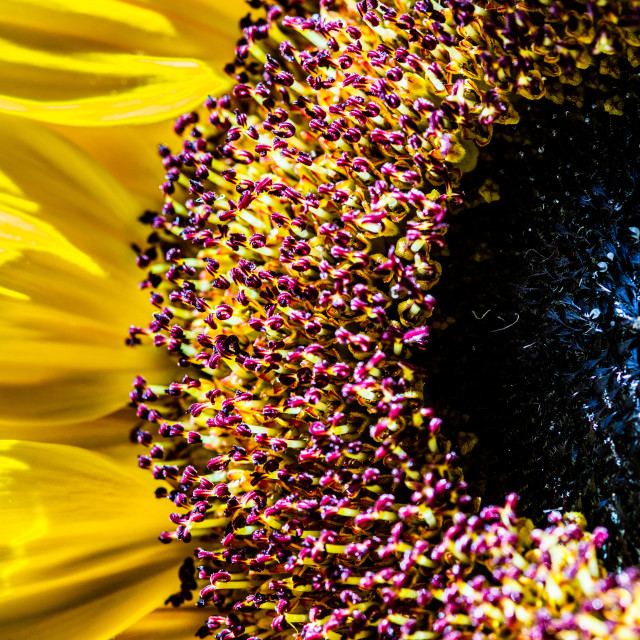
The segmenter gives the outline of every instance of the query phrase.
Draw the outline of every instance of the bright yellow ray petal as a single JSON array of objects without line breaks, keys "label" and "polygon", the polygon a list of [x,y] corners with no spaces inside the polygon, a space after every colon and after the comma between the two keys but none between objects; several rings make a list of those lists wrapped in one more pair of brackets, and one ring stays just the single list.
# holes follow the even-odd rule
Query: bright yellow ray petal
[{"label": "bright yellow ray petal", "polygon": [[211,612],[205,612],[201,609],[193,607],[181,607],[177,609],[168,607],[163,607],[149,614],[121,634],[117,636],[115,640],[193,640],[195,632],[204,625]]},{"label": "bright yellow ray petal", "polygon": [[126,125],[118,127],[94,127],[89,130],[81,127],[69,127],[54,125],[54,128],[104,165],[130,193],[134,194],[140,204],[140,210],[159,208],[160,191],[158,187],[162,182],[165,171],[158,153],[158,144],[174,145],[182,144],[172,130],[173,120],[149,124]]},{"label": "bright yellow ray petal", "polygon": [[0,424],[59,424],[96,418],[111,412],[125,403],[132,379],[137,374],[154,375],[154,381],[163,382],[162,373],[168,363],[161,352],[152,347],[127,347],[124,342],[130,322],[146,321],[148,314],[143,294],[137,290],[133,276],[128,283],[122,279],[97,276],[76,268],[57,256],[24,248],[13,260],[0,266],[0,287],[19,293],[19,297],[0,295],[0,402],[3,408]]},{"label": "bright yellow ray petal", "polygon": [[65,423],[57,425],[34,423],[25,428],[22,424],[11,422],[0,423],[0,440],[20,440],[34,442],[69,445],[99,452],[123,465],[132,469],[136,468],[138,455],[144,453],[144,449],[132,442],[132,432],[142,424],[132,407],[126,407],[107,416],[90,421],[74,423]]},{"label": "bright yellow ray petal", "polygon": [[120,461],[133,461],[132,468],[135,467],[135,457],[142,452],[141,448],[131,443],[130,435],[133,428],[140,422],[132,408],[124,408],[108,416],[91,421],[68,424],[55,425],[45,424],[35,424],[26,428],[20,424],[10,423],[0,424],[0,440],[21,440],[34,442],[69,445],[97,451]]},{"label": "bright yellow ray petal", "polygon": [[0,147],[0,208],[10,207],[12,211],[21,211],[51,224],[71,242],[94,259],[102,262],[103,267],[114,264],[132,267],[132,262],[113,261],[113,251],[119,259],[129,252],[129,242],[143,239],[144,233],[137,221],[140,211],[140,203],[112,175],[86,153],[63,137],[38,124],[2,114],[0,118],[0,133],[3,143]]},{"label": "bright yellow ray petal", "polygon": [[237,20],[246,10],[243,2],[221,3],[199,2],[128,2],[117,0],[94,0],[87,4],[75,0],[0,0],[4,20],[0,30],[0,110],[53,123],[77,126],[111,125],[129,122],[153,122],[175,116],[197,105],[208,92],[220,92],[230,82],[222,72],[223,64],[232,58],[234,45],[239,35]]},{"label": "bright yellow ray petal", "polygon": [[0,110],[52,123],[60,123],[77,126],[110,125],[133,119],[140,122],[153,122],[188,110],[199,103],[206,93],[219,90],[223,80],[205,64],[191,59],[152,58],[126,54],[92,54],[54,55],[28,48],[17,48],[5,40],[0,40],[0,83],[12,90],[12,94],[0,94]]},{"label": "bright yellow ray petal", "polygon": [[13,208],[6,201],[0,213],[0,245],[6,251],[11,252],[14,256],[16,250],[27,248],[31,250],[62,255],[73,265],[90,273],[101,276],[105,275],[104,271],[86,254],[75,247],[49,223]]},{"label": "bright yellow ray petal", "polygon": [[239,19],[251,10],[244,0],[225,2],[221,0],[188,0],[182,3],[171,0],[93,0],[87,3],[74,0],[0,0],[5,31],[18,41],[31,43],[35,41],[56,43],[52,50],[77,46],[76,41],[89,49],[88,43],[96,43],[94,50],[102,49],[114,51],[193,58],[226,63],[240,34]]},{"label": "bright yellow ray petal", "polygon": [[147,295],[137,289],[137,282],[145,274],[136,268],[130,241],[142,242],[143,230],[136,219],[140,213],[140,203],[108,172],[70,142],[38,124],[1,115],[0,132],[4,143],[0,148],[0,293],[0,401],[4,407],[0,422],[26,424],[42,422],[51,424],[90,420],[110,413],[124,404],[132,377],[154,369],[161,371],[160,354],[151,349],[130,349],[124,343],[129,325],[149,322]]},{"label": "bright yellow ray petal", "polygon": [[4,640],[23,640],[27,638],[107,640],[159,605],[175,588],[175,578],[170,577],[178,568],[172,561],[184,555],[184,549],[163,546],[155,541],[159,530],[166,526],[167,508],[149,496],[149,485],[143,471],[125,469],[100,454],[69,446],[8,441],[0,443],[0,601],[0,626]]}]

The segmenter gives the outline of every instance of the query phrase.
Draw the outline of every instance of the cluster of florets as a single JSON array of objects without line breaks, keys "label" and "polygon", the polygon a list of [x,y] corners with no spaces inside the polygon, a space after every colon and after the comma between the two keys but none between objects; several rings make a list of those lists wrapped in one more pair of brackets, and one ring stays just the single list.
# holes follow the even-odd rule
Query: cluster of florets
[{"label": "cluster of florets", "polygon": [[[637,598],[634,580],[604,581],[594,553],[597,540],[568,518],[545,532],[530,532],[511,507],[478,510],[438,419],[425,402],[420,353],[427,341],[434,300],[430,292],[441,270],[429,252],[444,241],[447,213],[474,200],[459,191],[461,177],[475,166],[479,146],[489,143],[493,125],[516,122],[513,96],[540,97],[546,92],[543,78],[578,69],[612,51],[632,50],[634,31],[619,27],[628,14],[595,4],[574,24],[565,6],[398,2],[392,7],[370,0],[361,2],[288,3],[266,7],[265,18],[244,21],[244,35],[229,71],[238,82],[230,95],[207,100],[208,119],[192,112],[178,120],[175,129],[183,138],[182,150],[159,149],[166,169],[163,212],[144,217],[156,229],[139,258],[156,312],[148,328],[131,327],[130,344],[146,335],[173,354],[185,375],[168,384],[150,385],[138,377],[130,398],[154,430],[139,429],[138,440],[150,449],[139,461],[174,490],[159,489],[179,508],[163,541],[197,541],[198,570],[188,563],[182,569],[183,588],[171,601],[179,604],[199,584],[199,604],[217,607],[200,634],[215,633],[220,640],[235,638],[458,638],[508,629],[514,638],[531,623],[544,635],[555,629],[576,629],[595,636],[619,614],[623,630],[633,628],[625,617]],[[484,184],[477,197],[493,198],[492,184]]]}]

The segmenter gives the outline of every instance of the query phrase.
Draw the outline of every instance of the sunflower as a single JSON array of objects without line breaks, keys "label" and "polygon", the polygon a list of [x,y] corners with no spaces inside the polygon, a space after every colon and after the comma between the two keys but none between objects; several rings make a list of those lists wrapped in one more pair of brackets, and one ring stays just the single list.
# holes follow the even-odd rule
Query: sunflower
[{"label": "sunflower", "polygon": [[[6,624],[16,638],[36,633],[49,624],[72,636],[81,623],[84,637],[110,637],[153,608],[168,570],[182,554],[178,591],[167,600],[178,607],[199,591],[198,607],[214,606],[197,635],[230,638],[461,638],[498,633],[507,637],[565,635],[632,637],[638,630],[638,579],[633,571],[607,577],[595,555],[607,537],[601,529],[588,534],[580,514],[550,514],[550,527],[541,531],[517,515],[515,495],[502,507],[479,507],[463,478],[462,467],[426,398],[420,356],[429,338],[434,299],[429,292],[441,275],[436,256],[452,213],[497,196],[494,181],[464,183],[497,127],[517,123],[516,100],[580,101],[594,65],[616,80],[617,69],[602,56],[624,55],[634,65],[638,43],[635,6],[600,4],[585,17],[573,6],[398,2],[396,8],[368,0],[360,2],[283,3],[244,23],[244,35],[229,70],[236,82],[230,94],[207,98],[204,110],[179,116],[174,129],[182,139],[177,151],[161,145],[164,206],[141,217],[154,228],[144,241],[130,232],[155,312],[148,326],[138,320],[131,302],[129,342],[141,359],[129,398],[138,410],[137,442],[149,449],[138,461],[162,482],[155,495],[170,500],[174,528],[160,535],[169,547],[128,554],[146,535],[163,499],[138,516],[142,481],[96,453],[58,445],[14,443],[8,446],[6,494],[20,504],[19,522],[41,523],[8,540],[7,583],[16,605]],[[95,278],[112,275],[114,258],[102,245],[89,251],[73,223],[62,232],[26,204],[15,215],[4,292],[31,307],[38,288],[19,278],[15,256],[63,253],[73,273],[81,268]],[[70,540],[96,539],[96,549],[76,545],[57,570],[69,586],[51,599],[43,582],[42,616],[29,616],[20,589],[28,580],[22,569],[68,530]],[[128,361],[118,358],[109,376],[101,366],[85,403],[43,395],[47,424],[95,419],[118,406],[105,389],[120,390]],[[198,610],[157,611],[123,637],[180,637]],[[125,495],[132,503],[112,517],[121,536],[107,544],[101,539],[103,496],[105,520]],[[175,377],[149,353],[150,339],[176,359],[182,375]],[[115,599],[122,584],[145,593],[114,609],[96,593]],[[79,330],[90,340],[108,308],[98,314]],[[12,197],[23,199],[28,185],[7,179]],[[102,571],[88,590],[80,569]],[[61,485],[70,487],[68,509],[56,501]],[[621,98],[611,91],[603,107],[617,112]],[[49,484],[32,491],[38,469],[48,474]],[[196,570],[188,546],[194,539],[202,566]],[[80,385],[74,368],[63,386]],[[157,117],[153,107],[139,112],[143,120]],[[593,87],[608,95],[608,80]],[[73,500],[93,506],[79,512]],[[94,560],[114,555],[113,565]]]}]

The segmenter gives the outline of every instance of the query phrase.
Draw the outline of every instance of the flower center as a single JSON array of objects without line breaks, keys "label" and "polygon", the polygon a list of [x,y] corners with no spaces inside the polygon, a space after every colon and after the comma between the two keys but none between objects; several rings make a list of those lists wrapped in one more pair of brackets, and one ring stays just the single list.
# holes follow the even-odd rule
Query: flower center
[{"label": "flower center", "polygon": [[[424,397],[425,372],[419,365],[435,300],[429,293],[441,273],[432,249],[443,245],[447,217],[461,208],[496,198],[496,185],[489,180],[466,194],[459,188],[464,175],[475,167],[479,148],[490,142],[493,125],[518,122],[513,103],[520,97],[580,100],[580,71],[607,54],[626,52],[634,60],[637,30],[624,28],[626,16],[618,5],[591,6],[579,13],[566,5],[405,2],[364,2],[287,3],[266,9],[266,18],[245,21],[244,35],[229,71],[238,82],[230,95],[205,101],[208,117],[193,112],[178,119],[175,129],[183,140],[180,152],[159,148],[166,172],[163,212],[143,217],[155,229],[139,258],[156,312],[148,329],[132,327],[131,344],[148,335],[171,353],[185,373],[166,387],[137,378],[130,398],[154,431],[140,430],[137,439],[150,450],[139,462],[175,488],[168,495],[179,508],[162,540],[198,541],[200,605],[217,605],[202,634],[223,628],[218,638],[432,638],[434,633],[539,625],[536,603],[542,600],[560,607],[593,602],[605,589],[631,597],[618,582],[594,587],[600,575],[594,553],[604,534],[588,535],[579,516],[556,517],[550,530],[533,532],[514,514],[514,496],[501,508],[478,509],[478,500],[468,495],[457,458]],[[601,631],[607,625],[596,604],[584,614],[587,627]],[[187,562],[181,571],[183,600],[194,587],[193,567]]]}]

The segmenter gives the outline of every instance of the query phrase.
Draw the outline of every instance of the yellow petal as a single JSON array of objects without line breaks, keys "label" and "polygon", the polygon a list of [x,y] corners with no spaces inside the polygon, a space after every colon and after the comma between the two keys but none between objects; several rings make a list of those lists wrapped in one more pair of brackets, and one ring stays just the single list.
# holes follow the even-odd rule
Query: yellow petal
[{"label": "yellow petal", "polygon": [[131,443],[131,432],[140,421],[132,408],[124,408],[108,416],[91,421],[68,424],[53,425],[49,424],[34,424],[25,429],[24,425],[8,422],[0,425],[0,440],[13,440],[17,439],[34,442],[69,445],[97,451],[121,462],[131,463],[135,468],[135,458],[143,450]]},{"label": "yellow petal", "polygon": [[45,425],[34,425],[26,429],[23,426],[9,423],[0,425],[0,440],[18,440],[54,444],[61,444],[108,453],[110,448],[124,443],[130,450],[139,453],[139,449],[130,442],[130,433],[137,421],[134,409],[126,408],[107,416],[93,421],[55,426]]},{"label": "yellow petal", "polygon": [[163,607],[148,615],[118,636],[114,640],[193,640],[197,630],[205,624],[210,613],[194,607],[184,607],[176,608]]},{"label": "yellow petal", "polygon": [[0,626],[4,640],[25,640],[29,638],[107,640],[161,604],[176,588],[175,572],[186,547],[163,546],[156,542],[158,531],[166,527],[166,508],[151,496],[144,471],[124,469],[100,454],[69,446],[8,441],[0,443],[0,601]]},{"label": "yellow petal", "polygon": [[162,368],[164,359],[155,349],[130,349],[124,344],[129,324],[146,324],[151,314],[146,295],[138,290],[137,283],[145,273],[137,269],[129,242],[141,240],[147,232],[136,220],[140,212],[138,202],[103,168],[69,142],[36,123],[0,115],[0,133],[4,143],[0,148],[0,305],[0,398],[3,408],[0,423],[62,423],[88,420],[105,415],[124,405],[133,376]]},{"label": "yellow petal", "polygon": [[[129,242],[142,240],[148,232],[136,221],[141,212],[139,203],[109,172],[75,145],[40,124],[0,114],[0,135],[4,144],[0,146],[0,208],[9,207],[11,212],[21,211],[52,225],[72,243],[104,265],[114,264],[113,251],[119,259],[130,255]],[[133,263],[129,259],[120,265],[131,271]]]},{"label": "yellow petal", "polygon": [[122,124],[130,121],[151,122],[175,116],[199,104],[208,92],[221,92],[230,82],[222,72],[223,64],[233,58],[233,48],[239,35],[236,19],[246,11],[243,2],[222,3],[200,2],[129,2],[118,0],[96,0],[86,3],[75,0],[0,0],[3,22],[0,33],[0,110],[49,122],[77,126]]},{"label": "yellow petal", "polygon": [[[65,272],[62,262],[52,259],[43,260],[25,250],[22,257],[0,267],[0,286],[15,291],[26,297],[4,296],[0,290],[0,303],[4,312],[0,315],[0,402],[3,407],[0,424],[61,424],[92,419],[108,414],[127,402],[127,395],[133,376],[154,374],[153,380],[162,384],[168,359],[152,347],[127,347],[124,342],[129,322],[142,314],[136,311],[141,305],[129,305],[133,298],[126,289],[118,289],[115,283],[77,273]],[[133,280],[130,284],[133,293],[137,293]]]},{"label": "yellow petal", "polygon": [[127,54],[74,52],[54,54],[34,48],[14,46],[9,40],[0,40],[0,82],[12,92],[0,94],[0,109],[6,112],[47,122],[68,124],[76,126],[113,125],[133,119],[142,122],[153,122],[190,109],[197,105],[208,92],[218,92],[224,80],[205,64],[196,60],[149,57]]},{"label": "yellow petal", "polygon": [[94,127],[90,129],[78,127],[52,126],[58,131],[77,145],[107,168],[129,192],[135,196],[140,204],[140,211],[149,209],[158,210],[161,196],[159,186],[163,181],[166,172],[158,154],[158,144],[165,144],[177,150],[181,149],[182,141],[172,130],[173,120],[149,124],[139,124],[114,127]]},{"label": "yellow petal", "polygon": [[16,255],[20,249],[25,249],[57,255],[62,255],[74,266],[100,276],[105,276],[104,271],[86,254],[79,250],[57,231],[53,225],[12,207],[6,201],[0,213],[0,245],[6,253],[5,258]]}]

